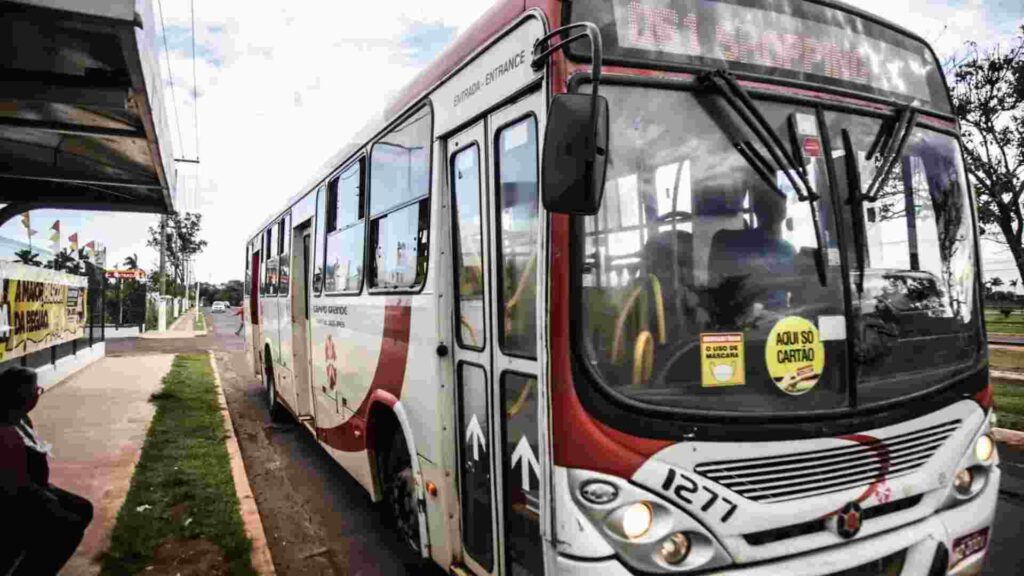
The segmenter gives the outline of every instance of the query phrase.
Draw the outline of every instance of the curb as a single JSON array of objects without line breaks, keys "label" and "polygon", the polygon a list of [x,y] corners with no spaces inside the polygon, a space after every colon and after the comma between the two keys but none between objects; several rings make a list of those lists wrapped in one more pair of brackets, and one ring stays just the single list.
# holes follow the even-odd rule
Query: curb
[{"label": "curb", "polygon": [[231,465],[231,470],[246,534],[252,543],[251,562],[256,573],[261,576],[275,576],[276,573],[255,499],[250,487],[224,394],[221,381],[213,352],[208,352],[225,429],[225,442]]},{"label": "curb", "polygon": [[1020,380],[1024,381],[1024,374],[1018,372],[1010,371],[994,370],[990,370],[990,377],[1009,380]]},{"label": "curb", "polygon": [[1024,448],[1024,431],[1020,431],[1001,428],[993,428],[992,431],[993,436],[997,442],[1016,448]]}]

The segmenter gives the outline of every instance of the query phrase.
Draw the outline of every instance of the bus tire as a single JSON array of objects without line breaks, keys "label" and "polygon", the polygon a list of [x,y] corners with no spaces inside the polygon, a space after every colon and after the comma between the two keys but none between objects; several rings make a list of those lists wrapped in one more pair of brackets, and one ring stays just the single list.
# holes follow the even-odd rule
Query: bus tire
[{"label": "bus tire", "polygon": [[379,454],[378,466],[382,490],[382,512],[386,521],[392,526],[400,540],[404,541],[416,552],[420,552],[419,518],[415,490],[415,480],[409,450],[401,429],[396,425],[383,452]]},{"label": "bus tire", "polygon": [[265,395],[268,407],[268,411],[272,421],[278,421],[282,420],[284,410],[277,398],[276,386],[273,369],[271,364],[269,350],[264,355],[264,380]]}]

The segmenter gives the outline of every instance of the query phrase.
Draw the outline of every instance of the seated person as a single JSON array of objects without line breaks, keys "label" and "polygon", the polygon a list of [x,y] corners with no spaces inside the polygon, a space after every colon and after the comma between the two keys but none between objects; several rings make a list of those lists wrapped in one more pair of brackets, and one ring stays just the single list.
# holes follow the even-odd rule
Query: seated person
[{"label": "seated person", "polygon": [[0,509],[9,526],[16,524],[18,529],[0,540],[0,574],[42,576],[56,574],[76,550],[93,515],[92,505],[85,499],[49,484],[48,454],[50,446],[36,435],[28,414],[36,405],[43,390],[37,384],[36,372],[20,366],[0,372]]},{"label": "seated person", "polygon": [[747,313],[758,314],[762,309],[776,310],[788,307],[790,287],[796,275],[796,251],[790,243],[782,238],[782,230],[786,215],[786,199],[764,186],[751,190],[750,194],[755,226],[739,230],[723,229],[715,233],[712,239],[709,263],[709,287],[713,290],[731,290],[737,293],[729,295],[746,305]]}]

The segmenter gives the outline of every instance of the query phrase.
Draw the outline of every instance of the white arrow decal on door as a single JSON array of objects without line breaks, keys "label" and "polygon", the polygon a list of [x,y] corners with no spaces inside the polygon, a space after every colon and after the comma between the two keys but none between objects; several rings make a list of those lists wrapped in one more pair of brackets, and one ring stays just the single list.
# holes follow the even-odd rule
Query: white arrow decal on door
[{"label": "white arrow decal on door", "polygon": [[524,492],[530,491],[530,476],[531,468],[539,477],[539,463],[535,455],[529,442],[524,435],[521,438],[512,454],[512,459],[511,466],[515,467],[520,461],[522,488]]},{"label": "white arrow decal on door", "polygon": [[471,419],[466,431],[466,440],[472,445],[473,451],[473,459],[479,461],[479,451],[482,447],[486,451],[486,441],[482,430],[476,415],[474,414]]}]

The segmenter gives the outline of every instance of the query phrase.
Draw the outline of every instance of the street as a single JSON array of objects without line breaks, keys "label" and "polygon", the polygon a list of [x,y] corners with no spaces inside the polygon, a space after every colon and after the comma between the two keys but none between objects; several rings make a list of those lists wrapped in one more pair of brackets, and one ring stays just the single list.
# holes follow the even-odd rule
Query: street
[{"label": "street", "polygon": [[[125,339],[108,342],[108,355],[214,350],[248,475],[262,518],[277,572],[283,575],[319,575],[336,574],[375,575],[444,573],[430,563],[421,562],[408,548],[393,537],[363,489],[318,446],[312,436],[302,431],[294,422],[270,422],[260,382],[250,374],[241,337],[234,336],[239,320],[232,312],[212,314],[206,309],[210,335],[190,339],[162,340]],[[1002,472],[1001,492],[985,575],[994,576],[1015,575],[1024,561],[1024,549],[1019,543],[1024,517],[1024,453],[1001,446]]]}]

